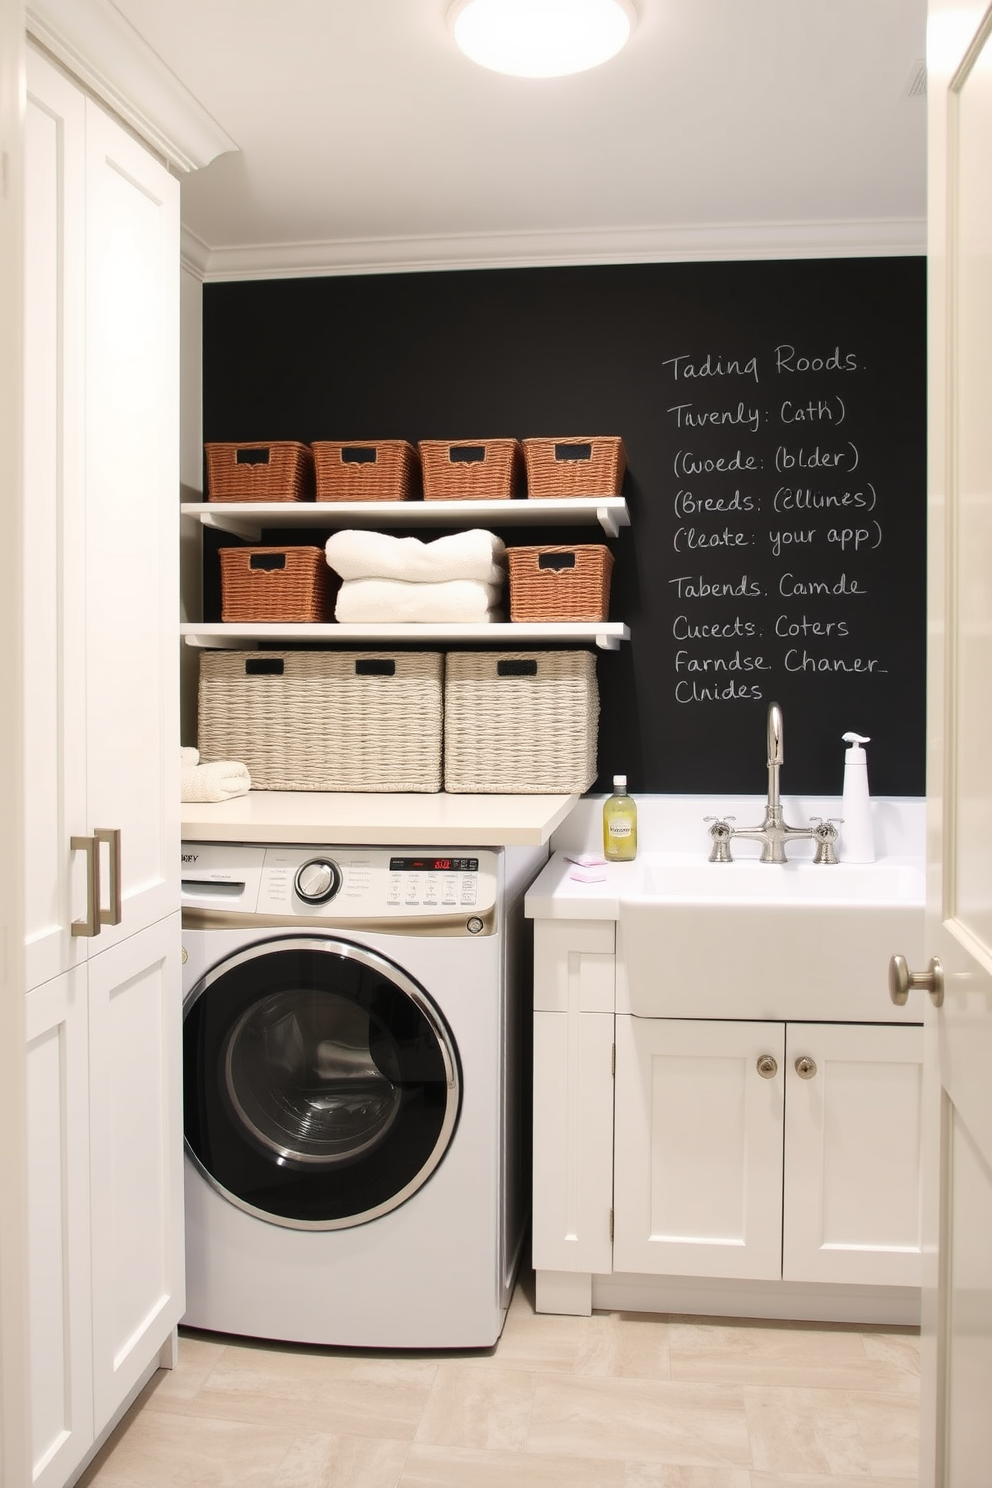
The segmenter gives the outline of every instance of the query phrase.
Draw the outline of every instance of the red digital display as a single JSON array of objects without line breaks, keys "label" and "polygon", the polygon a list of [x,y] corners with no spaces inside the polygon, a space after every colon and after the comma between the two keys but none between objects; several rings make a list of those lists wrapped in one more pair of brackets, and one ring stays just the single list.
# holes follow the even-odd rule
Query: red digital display
[{"label": "red digital display", "polygon": [[444,872],[477,872],[479,867],[479,858],[433,857],[391,857],[389,864],[390,871],[397,872],[413,871]]}]

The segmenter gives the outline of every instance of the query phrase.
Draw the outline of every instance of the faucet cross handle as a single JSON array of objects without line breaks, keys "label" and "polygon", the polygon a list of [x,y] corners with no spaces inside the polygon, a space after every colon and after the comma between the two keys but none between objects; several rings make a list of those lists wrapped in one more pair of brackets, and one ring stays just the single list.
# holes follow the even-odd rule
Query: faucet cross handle
[{"label": "faucet cross handle", "polygon": [[830,818],[825,820],[820,817],[812,816],[808,819],[815,824],[813,835],[817,845],[814,857],[814,864],[836,864],[838,860],[836,856],[835,845],[838,835],[837,826],[843,823],[843,818]]},{"label": "faucet cross handle", "polygon": [[722,818],[708,816],[703,818],[704,822],[711,822],[709,833],[713,842],[713,847],[709,858],[709,862],[718,863],[733,862],[730,851],[730,841],[733,835],[733,829],[729,824],[736,819],[735,815]]}]

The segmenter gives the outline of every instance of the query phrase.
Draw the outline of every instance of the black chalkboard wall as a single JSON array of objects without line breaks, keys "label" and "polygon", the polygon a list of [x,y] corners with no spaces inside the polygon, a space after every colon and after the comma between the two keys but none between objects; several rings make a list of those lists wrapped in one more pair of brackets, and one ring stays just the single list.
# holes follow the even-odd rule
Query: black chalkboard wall
[{"label": "black chalkboard wall", "polygon": [[[462,271],[208,284],[204,290],[204,440],[433,438],[622,435],[630,462],[624,486],[632,524],[611,543],[615,556],[610,617],[630,624],[631,642],[597,653],[601,708],[598,791],[623,770],[634,792],[765,793],[765,716],[769,700],[781,703],[784,719],[783,794],[840,793],[846,729],[869,735],[870,786],[877,795],[924,794],[925,502],[925,260],[871,258]],[[502,529],[507,544],[605,541],[597,528]],[[215,554],[208,557],[208,605],[216,606]],[[442,530],[410,528],[425,541]],[[325,532],[294,538],[323,543]]]}]

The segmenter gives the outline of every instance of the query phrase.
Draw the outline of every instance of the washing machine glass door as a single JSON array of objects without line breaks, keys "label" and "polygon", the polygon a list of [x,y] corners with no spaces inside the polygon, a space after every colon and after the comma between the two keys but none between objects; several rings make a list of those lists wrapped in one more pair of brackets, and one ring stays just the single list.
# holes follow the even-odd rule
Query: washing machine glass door
[{"label": "washing machine glass door", "polygon": [[184,1098],[186,1151],[205,1177],[233,1203],[273,1223],[300,1228],[339,1228],[363,1223],[397,1207],[417,1191],[441,1161],[455,1129],[460,1099],[460,1079],[455,1044],[442,1016],[423,988],[398,966],[371,950],[334,937],[286,937],[260,942],[220,962],[192,989],[184,1005]]}]

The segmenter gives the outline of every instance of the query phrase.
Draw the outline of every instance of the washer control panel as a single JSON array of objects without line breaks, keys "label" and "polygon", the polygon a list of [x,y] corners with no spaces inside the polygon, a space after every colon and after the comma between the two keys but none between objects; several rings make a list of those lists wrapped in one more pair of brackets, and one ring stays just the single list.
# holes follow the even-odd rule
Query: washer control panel
[{"label": "washer control panel", "polygon": [[479,900],[480,860],[478,856],[462,856],[430,854],[417,856],[391,856],[389,863],[387,902],[390,906],[418,905],[440,909],[477,908]]},{"label": "washer control panel", "polygon": [[446,851],[322,846],[267,846],[184,843],[183,902],[185,907],[226,908],[262,915],[356,921],[463,915],[472,918],[486,915],[496,905],[500,854],[492,849]]}]

